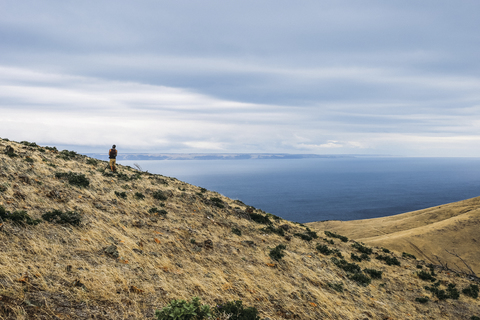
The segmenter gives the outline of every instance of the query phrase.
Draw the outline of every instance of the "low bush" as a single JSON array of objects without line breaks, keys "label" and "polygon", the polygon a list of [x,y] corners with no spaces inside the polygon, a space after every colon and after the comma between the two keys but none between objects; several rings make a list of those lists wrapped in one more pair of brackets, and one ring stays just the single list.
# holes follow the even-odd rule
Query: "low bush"
[{"label": "low bush", "polygon": [[330,239],[323,238],[324,241],[332,245],[334,245],[334,241]]},{"label": "low bush", "polygon": [[284,229],[280,228],[276,228],[272,225],[268,225],[268,226],[261,229],[259,230],[269,233],[274,233],[278,235],[283,236],[285,235],[285,233]]},{"label": "low bush", "polygon": [[369,277],[362,273],[355,273],[347,277],[349,278],[349,279],[356,282],[358,284],[365,287],[369,285],[371,283],[371,279]]},{"label": "low bush", "polygon": [[418,297],[414,300],[417,302],[424,304],[428,302],[429,302],[429,298],[427,297]]},{"label": "low bush", "polygon": [[62,150],[57,157],[62,159],[65,160],[70,160],[75,158],[78,154],[75,152],[74,151]]},{"label": "low bush", "polygon": [[0,185],[0,192],[4,192],[8,190],[8,187],[4,185]]},{"label": "low bush", "polygon": [[69,184],[80,187],[88,187],[90,183],[89,179],[83,174],[70,172],[67,173],[63,172],[55,172],[55,177],[59,179],[65,179],[67,180]]},{"label": "low bush", "polygon": [[88,158],[86,161],[87,164],[96,166],[98,163],[98,161],[97,160],[92,158]]},{"label": "low bush", "polygon": [[400,263],[396,257],[385,256],[383,255],[378,255],[376,258],[376,259],[384,261],[387,265],[391,266],[394,265],[400,266]]},{"label": "low bush", "polygon": [[360,266],[354,263],[348,263],[346,260],[342,259],[338,260],[336,257],[332,257],[331,260],[336,266],[342,269],[347,272],[352,273],[359,273],[362,271],[361,270]]},{"label": "low bush", "polygon": [[261,214],[253,213],[249,213],[250,218],[254,221],[258,223],[265,224],[270,224],[272,223],[268,217]]},{"label": "low bush", "polygon": [[478,285],[470,284],[470,285],[462,290],[462,293],[466,295],[475,299],[478,298],[479,293],[479,289]]},{"label": "low bush", "polygon": [[152,196],[154,199],[162,201],[165,201],[169,198],[160,190],[158,190],[153,192]]},{"label": "low bush", "polygon": [[343,242],[348,242],[349,239],[347,237],[343,236],[340,235],[329,231],[324,231],[324,232],[327,237],[336,238],[340,239]]},{"label": "low bush", "polygon": [[42,215],[42,219],[49,222],[61,224],[69,224],[77,226],[80,225],[81,221],[81,216],[78,212],[72,211],[63,212],[55,209],[56,210],[50,211]]},{"label": "low bush", "polygon": [[242,303],[239,299],[238,301],[230,301],[224,304],[217,305],[214,310],[214,314],[219,317],[225,314],[229,316],[228,320],[260,320],[259,314],[258,310],[254,307],[249,307],[245,308]]},{"label": "low bush", "polygon": [[284,257],[284,255],[283,250],[286,249],[286,246],[282,244],[280,244],[270,251],[269,256],[274,260],[278,261]]},{"label": "low bush", "polygon": [[143,193],[139,192],[135,192],[134,196],[135,196],[136,199],[142,200],[146,197],[145,196]]},{"label": "low bush", "polygon": [[361,244],[357,242],[356,241],[353,245],[352,243],[352,247],[356,249],[361,253],[367,254],[368,255],[372,254],[373,250],[372,249]]},{"label": "low bush", "polygon": [[434,282],[436,281],[436,277],[435,279],[432,274],[423,270],[419,271],[421,272],[417,272],[418,277],[423,280],[425,281],[429,281]]},{"label": "low bush", "polygon": [[294,233],[293,235],[296,237],[303,239],[301,240],[310,241],[314,239],[308,234],[304,233]]},{"label": "low bush", "polygon": [[41,222],[41,220],[35,219],[29,216],[27,212],[25,211],[16,211],[12,213],[8,211],[2,206],[0,206],[0,218],[5,221],[8,220],[17,225],[36,225]]},{"label": "low bush", "polygon": [[403,252],[402,255],[403,258],[407,258],[416,260],[416,256],[413,255],[405,252]]},{"label": "low bush", "polygon": [[199,297],[195,297],[189,302],[182,300],[173,300],[165,307],[160,310],[156,310],[155,317],[159,320],[198,320],[207,319],[212,317],[210,306],[206,305],[201,305]]},{"label": "low bush", "polygon": [[456,286],[455,284],[449,283],[446,290],[440,289],[440,281],[435,282],[431,287],[425,286],[425,289],[431,292],[440,300],[445,300],[449,298],[452,299],[456,300],[458,299],[460,295],[459,291],[455,288]]},{"label": "low bush", "polygon": [[150,209],[149,208],[148,213],[158,215],[165,215],[163,216],[167,215],[167,211],[163,209],[158,209],[155,207],[154,207]]},{"label": "low bush", "polygon": [[211,196],[210,201],[212,201],[215,206],[219,208],[224,208],[225,206],[223,202],[220,198],[216,197],[212,197]]},{"label": "low bush", "polygon": [[33,163],[34,161],[34,159],[28,156],[23,159],[28,163]]},{"label": "low bush", "polygon": [[241,236],[242,234],[241,230],[237,228],[233,227],[232,228],[232,233],[237,234],[235,235]]},{"label": "low bush", "polygon": [[120,198],[125,199],[127,198],[127,196],[126,192],[120,192],[116,191],[114,192],[116,196]]},{"label": "low bush", "polygon": [[385,248],[382,248],[382,251],[385,253],[390,253],[390,250]]},{"label": "low bush", "polygon": [[480,317],[474,315],[472,316],[471,316],[470,320],[480,320]]},{"label": "low bush", "polygon": [[329,255],[333,253],[334,251],[329,248],[325,245],[320,245],[320,244],[316,246],[316,249],[321,253],[325,255]]},{"label": "low bush", "polygon": [[373,269],[364,269],[363,272],[367,274],[373,279],[381,279],[383,273],[384,272]]},{"label": "low bush", "polygon": [[327,282],[327,286],[338,292],[343,292],[344,290],[343,283],[341,282],[333,283]]},{"label": "low bush", "polygon": [[38,147],[38,146],[35,142],[21,141],[20,143],[27,146],[34,147]]}]

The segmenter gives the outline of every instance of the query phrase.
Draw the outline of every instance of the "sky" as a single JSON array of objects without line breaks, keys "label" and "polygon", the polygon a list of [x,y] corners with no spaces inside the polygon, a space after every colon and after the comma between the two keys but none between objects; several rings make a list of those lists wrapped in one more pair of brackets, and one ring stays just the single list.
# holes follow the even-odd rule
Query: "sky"
[{"label": "sky", "polygon": [[80,152],[106,152],[115,143],[119,152],[180,153],[286,153],[480,157],[480,1],[406,0],[379,1],[207,0],[67,1],[33,0],[0,0],[0,137],[16,141],[28,141]]}]

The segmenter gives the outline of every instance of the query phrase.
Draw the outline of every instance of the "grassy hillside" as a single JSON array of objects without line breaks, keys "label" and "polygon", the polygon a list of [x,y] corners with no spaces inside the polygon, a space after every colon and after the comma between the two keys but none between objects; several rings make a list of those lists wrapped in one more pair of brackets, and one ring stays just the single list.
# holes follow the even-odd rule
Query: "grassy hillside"
[{"label": "grassy hillside", "polygon": [[393,250],[410,252],[418,257],[435,264],[443,264],[450,268],[468,273],[472,271],[478,275],[480,274],[480,236],[479,232],[480,222],[480,197],[393,216],[355,221],[334,221],[316,222],[308,225],[323,230],[330,230],[341,233],[356,240],[375,246],[383,246]]},{"label": "grassy hillside", "polygon": [[337,234],[286,221],[211,191],[170,178],[120,166],[116,175],[104,170],[108,163],[66,151],[59,152],[54,148],[40,147],[33,143],[0,140],[0,151],[12,145],[14,153],[0,153],[0,216],[3,220],[0,233],[0,319],[152,319],[156,310],[165,307],[174,299],[190,300],[194,295],[213,308],[229,301],[241,300],[244,306],[256,308],[263,319],[475,319],[480,316],[480,304],[475,294],[478,284],[467,277],[438,269],[421,260],[379,247],[364,246]]}]

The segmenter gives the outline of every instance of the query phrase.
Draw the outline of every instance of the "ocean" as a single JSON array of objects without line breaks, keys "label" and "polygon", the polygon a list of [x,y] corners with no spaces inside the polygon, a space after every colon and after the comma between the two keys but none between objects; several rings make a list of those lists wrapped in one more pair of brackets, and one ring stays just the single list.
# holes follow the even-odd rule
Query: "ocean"
[{"label": "ocean", "polygon": [[403,158],[381,157],[359,157],[352,158],[230,160],[151,160],[119,161],[120,164],[132,166],[136,163],[149,172],[176,178],[180,180],[221,194],[289,220],[302,223],[326,220],[350,220],[365,219],[392,215],[417,210],[479,196],[480,192],[480,158]]}]

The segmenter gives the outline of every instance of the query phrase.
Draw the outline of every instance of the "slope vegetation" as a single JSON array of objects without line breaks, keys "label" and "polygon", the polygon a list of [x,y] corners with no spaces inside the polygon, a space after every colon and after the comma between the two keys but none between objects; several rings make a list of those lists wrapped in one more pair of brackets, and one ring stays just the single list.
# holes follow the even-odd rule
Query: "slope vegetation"
[{"label": "slope vegetation", "polygon": [[0,179],[0,319],[153,319],[156,310],[166,307],[173,299],[188,299],[199,296],[202,303],[215,307],[226,302],[241,300],[245,306],[256,308],[263,319],[474,319],[480,314],[477,284],[469,278],[429,266],[427,262],[376,247],[368,247],[333,232],[320,233],[316,228],[289,222],[208,190],[171,178],[121,166],[115,175],[105,169],[108,163],[67,151],[61,151],[27,142],[0,141]]}]

